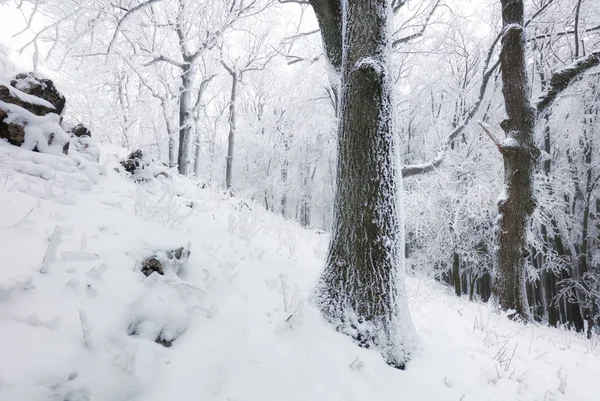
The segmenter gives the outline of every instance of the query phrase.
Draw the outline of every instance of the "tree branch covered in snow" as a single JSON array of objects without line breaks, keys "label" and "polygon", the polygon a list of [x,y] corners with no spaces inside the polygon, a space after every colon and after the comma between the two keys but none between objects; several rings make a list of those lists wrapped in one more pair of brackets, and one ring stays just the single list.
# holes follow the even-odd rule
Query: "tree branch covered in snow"
[{"label": "tree branch covered in snow", "polygon": [[599,65],[600,65],[600,50],[578,59],[568,66],[557,71],[551,77],[548,88],[546,90],[539,98],[536,105],[537,109],[540,114],[547,110],[561,93],[569,87],[571,83],[583,73]]}]

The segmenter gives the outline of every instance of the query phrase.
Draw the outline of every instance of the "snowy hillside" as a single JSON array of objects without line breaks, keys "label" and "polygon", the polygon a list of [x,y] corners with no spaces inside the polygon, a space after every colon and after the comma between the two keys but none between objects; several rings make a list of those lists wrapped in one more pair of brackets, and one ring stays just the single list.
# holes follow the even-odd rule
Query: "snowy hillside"
[{"label": "snowy hillside", "polygon": [[[0,336],[0,401],[190,400],[241,401],[297,400],[301,401],[402,400],[406,401],[535,400],[593,401],[600,395],[600,346],[578,334],[532,325],[524,326],[511,322],[483,304],[466,302],[435,283],[408,278],[410,308],[421,341],[421,351],[402,372],[386,366],[378,352],[359,348],[347,337],[334,331],[307,300],[326,251],[327,235],[307,231],[260,208],[178,176],[137,183],[114,169],[126,151],[104,147],[100,165],[63,156],[34,153],[0,142]],[[145,276],[139,269],[139,262],[159,252],[190,245],[190,260],[179,270]]]}]

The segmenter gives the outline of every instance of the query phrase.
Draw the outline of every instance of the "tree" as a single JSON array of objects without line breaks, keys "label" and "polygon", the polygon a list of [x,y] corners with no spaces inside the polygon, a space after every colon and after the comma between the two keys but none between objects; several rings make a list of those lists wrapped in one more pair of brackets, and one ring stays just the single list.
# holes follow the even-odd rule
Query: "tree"
[{"label": "tree", "polygon": [[[213,78],[211,74],[200,76],[199,67],[200,61],[221,42],[224,35],[243,19],[257,15],[272,4],[270,0],[233,0],[225,2],[220,1],[180,0],[123,0],[117,5],[107,0],[78,0],[50,1],[32,0],[33,10],[28,18],[28,26],[38,12],[44,14],[49,20],[22,48],[34,46],[34,66],[38,64],[40,42],[47,41],[53,43],[47,54],[47,59],[60,48],[65,57],[76,50],[81,58],[105,56],[107,60],[116,55],[128,60],[134,58],[143,59],[143,67],[166,65],[173,80],[177,82],[178,89],[176,98],[178,111],[176,126],[178,133],[177,165],[180,174],[188,174],[191,155],[192,140],[195,136],[194,116],[202,100],[203,84]],[[151,91],[157,93],[157,87]]]},{"label": "tree", "polygon": [[262,71],[275,55],[262,53],[262,48],[264,43],[263,38],[251,42],[246,50],[246,57],[241,61],[239,56],[234,60],[227,61],[222,57],[220,62],[231,78],[231,88],[229,104],[229,127],[226,163],[226,189],[230,189],[232,185],[234,155],[236,131],[236,103],[238,86],[242,81],[244,75],[252,71]]},{"label": "tree", "polygon": [[504,193],[498,204],[498,240],[497,269],[494,290],[502,309],[514,310],[516,314],[526,320],[531,319],[526,290],[526,265],[529,254],[527,243],[527,235],[530,217],[536,208],[533,190],[533,179],[538,157],[540,152],[534,141],[534,130],[540,116],[544,114],[560,94],[578,77],[584,72],[600,63],[600,51],[578,59],[571,65],[554,73],[545,92],[535,106],[529,96],[529,82],[526,65],[525,15],[524,2],[520,0],[501,0],[503,25],[502,48],[500,56],[502,75],[504,102],[507,117],[500,125],[506,136],[505,140],[499,141],[487,126],[482,126],[498,147],[504,162]]},{"label": "tree", "polygon": [[404,245],[400,194],[402,186],[397,140],[394,123],[390,66],[391,40],[390,34],[391,4],[390,0],[357,0],[343,4],[339,1],[311,0],[318,19],[326,52],[335,71],[341,72],[341,83],[339,87],[338,158],[333,228],[327,260],[315,291],[317,303],[326,318],[338,325],[339,330],[350,335],[365,347],[375,346],[381,351],[388,364],[402,369],[414,350],[415,334],[407,308],[404,290]]}]

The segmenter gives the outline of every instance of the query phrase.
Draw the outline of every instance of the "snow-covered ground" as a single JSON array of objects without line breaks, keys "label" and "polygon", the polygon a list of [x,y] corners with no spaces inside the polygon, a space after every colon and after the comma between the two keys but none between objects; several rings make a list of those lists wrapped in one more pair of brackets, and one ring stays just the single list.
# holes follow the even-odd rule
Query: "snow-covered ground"
[{"label": "snow-covered ground", "polygon": [[[388,367],[376,351],[362,349],[327,325],[307,299],[319,271],[326,248],[328,236],[303,229],[252,204],[202,187],[200,183],[176,176],[139,184],[114,171],[123,150],[104,148],[100,165],[63,156],[35,154],[0,142],[0,401],[118,401],[123,400],[288,401],[373,401],[570,400],[591,401],[600,399],[600,345],[577,334],[535,325],[524,326],[510,321],[484,304],[466,302],[436,283],[413,277],[408,282],[411,310],[420,338],[421,351],[403,372]],[[189,261],[182,271],[145,277],[136,264],[156,251],[188,245],[192,246]],[[170,348],[154,342],[159,334],[174,339]]]}]

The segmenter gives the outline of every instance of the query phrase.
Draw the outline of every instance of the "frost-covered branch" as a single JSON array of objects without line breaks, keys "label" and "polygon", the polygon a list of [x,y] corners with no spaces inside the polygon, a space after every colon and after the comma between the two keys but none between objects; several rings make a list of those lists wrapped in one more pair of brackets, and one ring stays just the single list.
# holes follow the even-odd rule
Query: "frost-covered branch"
[{"label": "frost-covered branch", "polygon": [[540,96],[536,106],[538,113],[542,113],[548,109],[556,99],[560,93],[567,89],[572,82],[579,76],[586,71],[596,66],[600,65],[600,51],[596,51],[588,55],[575,60],[572,64],[555,72],[551,78],[547,90]]},{"label": "frost-covered branch", "polygon": [[501,152],[502,146],[502,144],[498,138],[493,132],[490,126],[484,122],[482,121],[478,121],[478,124],[497,147]]},{"label": "frost-covered branch", "polygon": [[[554,36],[555,37],[560,37],[575,34],[575,30],[566,30],[568,31],[563,31],[555,33],[552,33],[542,34],[529,38],[529,42],[530,41],[549,38]],[[580,32],[584,33],[588,33],[598,31],[600,31],[600,25],[598,25],[593,27],[584,30]]]},{"label": "frost-covered branch", "polygon": [[478,111],[483,102],[489,81],[491,77],[498,68],[500,64],[500,59],[490,68],[488,67],[492,57],[493,51],[501,35],[498,35],[491,45],[486,59],[484,72],[480,86],[479,94],[478,98],[469,111],[466,117],[446,138],[443,143],[440,151],[436,157],[430,162],[406,166],[402,167],[402,177],[407,178],[417,175],[424,174],[434,171],[443,161],[445,157],[445,153],[452,143],[464,130]]},{"label": "frost-covered branch", "polygon": [[393,13],[397,13],[401,8],[407,4],[408,0],[392,0],[391,4]]},{"label": "frost-covered branch", "polygon": [[114,33],[112,38],[109,43],[108,48],[108,54],[110,54],[115,43],[121,30],[122,26],[128,18],[137,12],[143,9],[163,0],[148,0],[128,10],[124,15],[118,22]]},{"label": "frost-covered branch", "polygon": [[525,28],[529,26],[534,20],[548,9],[556,0],[550,0],[541,7],[525,22],[524,26]]},{"label": "frost-covered branch", "polygon": [[170,58],[163,55],[159,55],[157,56],[153,56],[152,60],[142,65],[147,66],[149,66],[156,63],[161,62],[166,62],[172,65],[181,69],[185,69],[185,64],[176,60]]},{"label": "frost-covered branch", "polygon": [[[392,41],[392,48],[395,48],[400,45],[411,41],[418,38],[422,37],[425,31],[428,26],[431,19],[441,2],[441,0],[437,0],[427,16],[425,20],[421,26],[418,32],[406,36],[401,38],[396,39]],[[400,7],[406,3],[406,1],[403,2],[399,1]]]},{"label": "frost-covered branch", "polygon": [[425,163],[410,165],[402,167],[402,177],[406,178],[418,175],[424,174],[435,171],[441,164],[445,157],[445,151],[440,151],[436,157],[432,161]]}]

